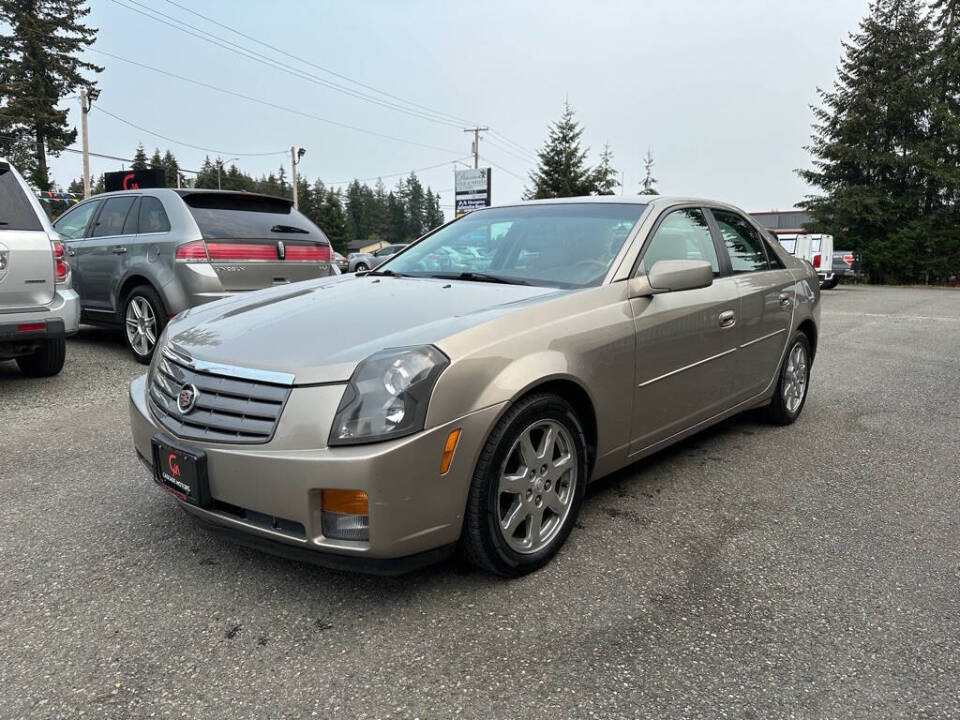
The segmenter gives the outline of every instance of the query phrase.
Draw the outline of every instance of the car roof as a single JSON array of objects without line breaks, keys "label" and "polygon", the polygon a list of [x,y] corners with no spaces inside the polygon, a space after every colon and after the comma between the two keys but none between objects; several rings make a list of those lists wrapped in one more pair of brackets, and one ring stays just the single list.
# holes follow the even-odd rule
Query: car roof
[{"label": "car roof", "polygon": [[254,193],[243,191],[208,189],[176,188],[140,188],[99,193],[93,196],[98,198],[118,196],[130,194],[147,195],[162,195],[172,193],[184,197],[195,195],[207,195],[238,196],[246,198],[252,198],[267,199],[275,201],[282,201],[292,205],[292,200],[277,196],[259,193]]},{"label": "car roof", "polygon": [[583,196],[529,200],[502,204],[495,207],[506,207],[553,204],[625,204],[658,205],[690,204],[725,207],[740,210],[729,203],[699,197],[689,196],[657,195],[603,195],[601,196]]}]

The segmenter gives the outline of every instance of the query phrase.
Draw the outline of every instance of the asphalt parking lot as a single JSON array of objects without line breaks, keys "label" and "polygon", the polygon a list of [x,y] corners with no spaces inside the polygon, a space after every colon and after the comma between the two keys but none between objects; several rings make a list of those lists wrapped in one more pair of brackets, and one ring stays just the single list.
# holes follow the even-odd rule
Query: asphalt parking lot
[{"label": "asphalt parking lot", "polygon": [[593,486],[578,526],[555,562],[534,575],[510,583],[448,565],[388,579],[333,572],[235,547],[196,528],[149,479],[132,451],[127,420],[127,382],[142,372],[112,332],[88,328],[69,343],[67,365],[58,379],[26,380],[11,362],[0,366],[0,718],[34,718],[554,717],[801,718],[957,717],[960,708],[960,291],[845,287],[824,293],[821,343],[805,413],[792,428],[768,428],[751,415],[733,419]]}]

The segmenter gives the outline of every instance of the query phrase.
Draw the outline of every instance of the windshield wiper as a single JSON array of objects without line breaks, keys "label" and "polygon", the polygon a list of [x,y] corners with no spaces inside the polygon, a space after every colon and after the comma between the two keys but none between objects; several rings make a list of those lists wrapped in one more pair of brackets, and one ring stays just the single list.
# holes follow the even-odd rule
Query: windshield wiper
[{"label": "windshield wiper", "polygon": [[309,231],[303,229],[288,225],[275,225],[269,229],[270,231],[276,233],[286,233],[309,234]]},{"label": "windshield wiper", "polygon": [[467,272],[455,273],[432,274],[431,277],[441,279],[447,279],[482,282],[517,285],[530,285],[527,281],[520,279],[504,277],[480,272],[465,271]]},{"label": "windshield wiper", "polygon": [[406,277],[408,276],[401,273],[395,272],[389,269],[382,270],[374,270],[368,271],[362,275],[369,276],[376,276],[399,277]]}]

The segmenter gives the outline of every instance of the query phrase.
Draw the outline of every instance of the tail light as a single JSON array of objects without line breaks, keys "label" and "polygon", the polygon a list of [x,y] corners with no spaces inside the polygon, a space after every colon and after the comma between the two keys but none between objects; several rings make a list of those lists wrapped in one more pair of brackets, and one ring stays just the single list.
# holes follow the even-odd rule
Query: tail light
[{"label": "tail light", "polygon": [[821,265],[821,255],[816,253],[813,257],[812,265],[814,269],[819,269]]},{"label": "tail light", "polygon": [[53,248],[54,264],[56,284],[61,284],[65,283],[69,274],[69,266],[64,258],[65,252],[63,243],[55,240],[52,244]]},{"label": "tail light", "polygon": [[854,258],[853,254],[843,254],[843,262],[849,266],[852,266],[854,259]]},{"label": "tail light", "polygon": [[176,260],[187,262],[205,262],[209,259],[205,245],[203,241],[193,241],[177,247],[175,255]]},{"label": "tail light", "polygon": [[286,248],[285,258],[290,261],[329,261],[331,257],[330,247],[326,245],[289,245]]}]

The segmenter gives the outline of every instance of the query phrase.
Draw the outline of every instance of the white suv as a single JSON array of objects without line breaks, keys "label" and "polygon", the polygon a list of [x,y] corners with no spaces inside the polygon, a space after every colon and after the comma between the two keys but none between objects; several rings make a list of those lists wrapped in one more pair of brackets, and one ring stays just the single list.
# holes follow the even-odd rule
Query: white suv
[{"label": "white suv", "polygon": [[39,202],[22,177],[10,163],[0,157],[0,361],[14,359],[24,374],[31,377],[44,377],[58,374],[64,365],[66,349],[65,337],[78,332],[80,308],[77,294],[70,286],[70,269],[64,257],[64,248]]}]

